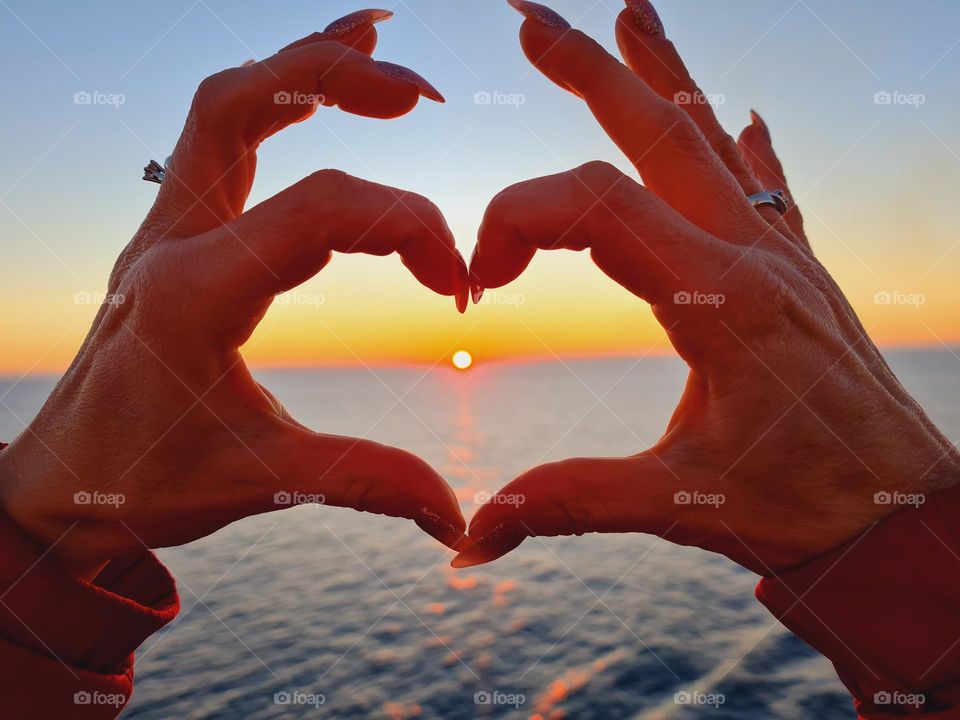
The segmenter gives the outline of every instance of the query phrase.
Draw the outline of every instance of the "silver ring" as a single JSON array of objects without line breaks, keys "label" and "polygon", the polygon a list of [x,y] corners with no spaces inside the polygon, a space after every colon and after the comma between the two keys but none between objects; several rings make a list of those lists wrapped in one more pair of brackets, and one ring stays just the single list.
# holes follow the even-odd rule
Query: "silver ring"
[{"label": "silver ring", "polygon": [[144,173],[143,180],[160,184],[162,183],[166,172],[165,167],[156,161],[155,160],[151,160],[148,165],[144,167]]},{"label": "silver ring", "polygon": [[786,213],[789,208],[789,200],[784,189],[766,190],[748,196],[748,200],[750,201],[754,208],[767,207],[773,207],[782,215]]}]

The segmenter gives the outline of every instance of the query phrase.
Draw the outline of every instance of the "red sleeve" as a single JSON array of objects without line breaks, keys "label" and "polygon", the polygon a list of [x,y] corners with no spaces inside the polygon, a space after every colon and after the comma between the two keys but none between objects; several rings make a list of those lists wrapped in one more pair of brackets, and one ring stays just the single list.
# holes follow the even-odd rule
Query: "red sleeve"
[{"label": "red sleeve", "polygon": [[133,683],[133,651],[150,635],[174,618],[180,609],[174,579],[151,552],[112,561],[91,584],[68,574],[54,559],[28,540],[8,519],[0,515],[0,671],[3,681],[2,717],[17,720],[24,718],[115,718],[130,699]]},{"label": "red sleeve", "polygon": [[925,497],[922,503],[906,507],[830,553],[778,576],[763,579],[756,588],[757,598],[790,630],[832,661],[842,681],[853,695],[859,717],[871,720],[909,716],[950,720],[960,718],[960,485]]}]

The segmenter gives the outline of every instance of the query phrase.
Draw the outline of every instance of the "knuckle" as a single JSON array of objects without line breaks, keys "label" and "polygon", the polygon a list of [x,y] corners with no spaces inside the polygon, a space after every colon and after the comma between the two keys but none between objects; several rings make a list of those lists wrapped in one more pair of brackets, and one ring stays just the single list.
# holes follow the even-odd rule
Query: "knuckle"
[{"label": "knuckle", "polygon": [[326,192],[334,193],[339,190],[343,189],[353,178],[343,170],[331,168],[327,168],[312,172],[303,182],[310,190],[321,189]]},{"label": "knuckle", "polygon": [[192,114],[197,121],[203,124],[221,122],[230,118],[237,95],[237,86],[238,68],[230,68],[214,74],[201,81],[194,96]]},{"label": "knuckle", "polygon": [[686,111],[671,103],[666,103],[660,108],[659,125],[665,128],[672,142],[683,152],[699,151],[702,147],[705,139],[701,131]]},{"label": "knuckle", "polygon": [[320,216],[327,217],[332,212],[339,212],[343,217],[349,213],[361,185],[360,181],[342,170],[329,168],[315,171],[293,186],[291,212],[295,215],[303,218]]},{"label": "knuckle", "polygon": [[608,189],[626,177],[620,170],[610,163],[605,161],[594,160],[586,163],[576,168],[573,172],[589,186],[595,189],[607,190]]},{"label": "knuckle", "polygon": [[601,161],[591,161],[573,171],[578,183],[583,185],[596,197],[597,201],[592,207],[594,216],[608,216],[612,213],[617,216],[623,215],[631,205],[636,203],[638,185],[630,178],[609,162]]}]

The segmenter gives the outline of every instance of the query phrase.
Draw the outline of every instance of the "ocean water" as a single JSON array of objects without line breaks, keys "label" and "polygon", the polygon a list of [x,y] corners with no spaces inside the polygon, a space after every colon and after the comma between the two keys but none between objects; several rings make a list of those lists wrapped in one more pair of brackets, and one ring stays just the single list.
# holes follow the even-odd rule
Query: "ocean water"
[{"label": "ocean water", "polygon": [[[138,653],[136,691],[124,718],[446,718],[815,718],[829,720],[853,717],[851,701],[827,662],[785,630],[752,597],[757,577],[721,557],[640,534],[531,540],[492,565],[454,572],[447,565],[452,554],[408,522],[333,508],[303,507],[246,519],[192,545],[159,552],[178,580],[184,610],[175,622],[146,641]],[[638,361],[616,360],[489,365],[461,374],[445,368],[258,372],[259,376],[303,423],[322,431],[365,436],[414,451],[435,466],[456,489],[468,518],[477,492],[492,492],[531,465],[571,456],[631,454],[657,440],[682,389],[686,368],[672,357]],[[948,352],[897,351],[887,355],[896,372],[950,438],[960,435],[960,359]],[[11,438],[38,409],[54,380],[0,381],[0,437]],[[715,705],[677,705],[675,695],[686,690],[715,695]]]}]

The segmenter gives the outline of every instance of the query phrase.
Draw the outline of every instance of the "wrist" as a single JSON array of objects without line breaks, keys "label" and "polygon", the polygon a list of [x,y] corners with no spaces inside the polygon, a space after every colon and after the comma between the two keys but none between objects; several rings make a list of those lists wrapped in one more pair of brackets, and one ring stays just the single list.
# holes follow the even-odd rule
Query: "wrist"
[{"label": "wrist", "polygon": [[[35,471],[32,478],[29,469],[31,464],[22,462],[24,450],[16,442],[9,444],[0,442],[0,511],[22,536],[56,561],[68,573],[80,579],[92,581],[109,561],[108,559],[94,560],[76,552],[75,534],[80,520],[64,515],[58,521],[41,509],[51,510],[43,500],[47,495],[43,490],[44,484],[39,482],[36,476],[41,473],[40,463],[33,463]],[[22,502],[23,497],[33,497],[33,502]]]}]

